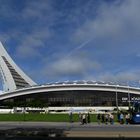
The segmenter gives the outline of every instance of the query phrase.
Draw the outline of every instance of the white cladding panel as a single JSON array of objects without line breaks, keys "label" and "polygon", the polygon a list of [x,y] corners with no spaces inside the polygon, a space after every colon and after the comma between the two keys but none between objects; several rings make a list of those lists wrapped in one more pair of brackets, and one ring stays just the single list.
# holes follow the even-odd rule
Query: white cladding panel
[{"label": "white cladding panel", "polygon": [[8,62],[21,77],[31,86],[36,85],[36,83],[31,79],[19,68],[8,54],[4,48],[1,42],[0,43],[0,69],[1,69],[0,71],[2,76],[3,84],[4,91],[12,91],[17,89],[17,87],[14,78],[13,80],[13,76],[10,71],[8,67],[2,57],[5,57]]}]

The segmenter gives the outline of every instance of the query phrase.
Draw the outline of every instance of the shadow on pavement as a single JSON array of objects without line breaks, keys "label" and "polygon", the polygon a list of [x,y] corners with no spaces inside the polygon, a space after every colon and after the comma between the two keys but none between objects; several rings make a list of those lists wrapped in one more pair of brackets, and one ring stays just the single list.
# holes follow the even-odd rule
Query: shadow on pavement
[{"label": "shadow on pavement", "polygon": [[136,140],[140,139],[140,138],[131,138],[119,137],[117,138],[113,137],[115,138],[111,137],[113,138],[107,137],[109,138],[105,137],[106,138],[100,137],[102,138],[98,137],[89,137],[91,138],[86,137],[82,138],[84,137],[67,137],[65,133],[65,130],[63,129],[47,128],[15,128],[17,129],[0,130],[0,140],[19,140],[17,139],[22,140],[45,140],[43,139],[52,140],[66,140],[64,139],[69,140],[96,140],[100,139],[107,140],[129,140],[131,139]]}]

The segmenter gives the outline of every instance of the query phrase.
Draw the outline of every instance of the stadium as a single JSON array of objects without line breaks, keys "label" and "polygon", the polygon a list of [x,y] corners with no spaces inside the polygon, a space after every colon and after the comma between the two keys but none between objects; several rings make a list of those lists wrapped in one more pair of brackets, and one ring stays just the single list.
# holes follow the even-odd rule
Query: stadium
[{"label": "stadium", "polygon": [[99,82],[95,81],[66,81],[62,82],[48,83],[43,85],[39,85],[36,83],[21,70],[15,63],[9,55],[1,43],[0,44],[0,72],[1,78],[3,85],[3,90],[0,96],[0,106],[5,108],[22,107],[31,108],[35,107],[44,108],[48,111],[54,111],[56,112],[74,110],[101,110],[111,110],[121,108],[128,108],[129,105],[135,101],[140,101],[140,88],[137,87],[123,86],[112,83]]}]

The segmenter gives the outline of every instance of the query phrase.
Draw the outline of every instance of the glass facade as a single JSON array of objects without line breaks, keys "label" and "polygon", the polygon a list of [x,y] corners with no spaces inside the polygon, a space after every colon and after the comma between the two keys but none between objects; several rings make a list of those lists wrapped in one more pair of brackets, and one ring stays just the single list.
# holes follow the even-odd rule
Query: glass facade
[{"label": "glass facade", "polygon": [[48,92],[38,93],[27,95],[17,97],[5,100],[1,103],[5,104],[8,103],[12,103],[16,105],[14,106],[41,106],[43,107],[52,106],[56,107],[55,106],[59,107],[64,106],[118,106],[127,106],[134,101],[136,100],[134,99],[140,99],[140,95],[126,93],[103,91],[85,90],[65,90],[67,91],[62,91]]}]

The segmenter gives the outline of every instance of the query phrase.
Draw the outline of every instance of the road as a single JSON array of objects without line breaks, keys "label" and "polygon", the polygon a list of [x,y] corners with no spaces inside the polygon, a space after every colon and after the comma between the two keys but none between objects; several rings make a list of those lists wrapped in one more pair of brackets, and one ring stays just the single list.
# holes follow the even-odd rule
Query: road
[{"label": "road", "polygon": [[[15,130],[16,133],[17,131],[17,130],[29,132],[32,131],[43,131],[47,136],[51,136],[54,137],[58,135],[64,137],[70,138],[71,137],[76,137],[89,138],[93,137],[100,138],[98,137],[106,138],[113,137],[117,138],[121,137],[126,138],[140,138],[140,125],[125,125],[116,124],[112,125],[108,124],[108,125],[103,124],[99,125],[95,123],[93,123],[82,125],[79,123],[71,123],[55,122],[57,123],[51,122],[0,122],[0,132],[8,132],[12,133],[15,131],[8,131],[11,130]],[[46,134],[49,133],[48,135]]]}]

